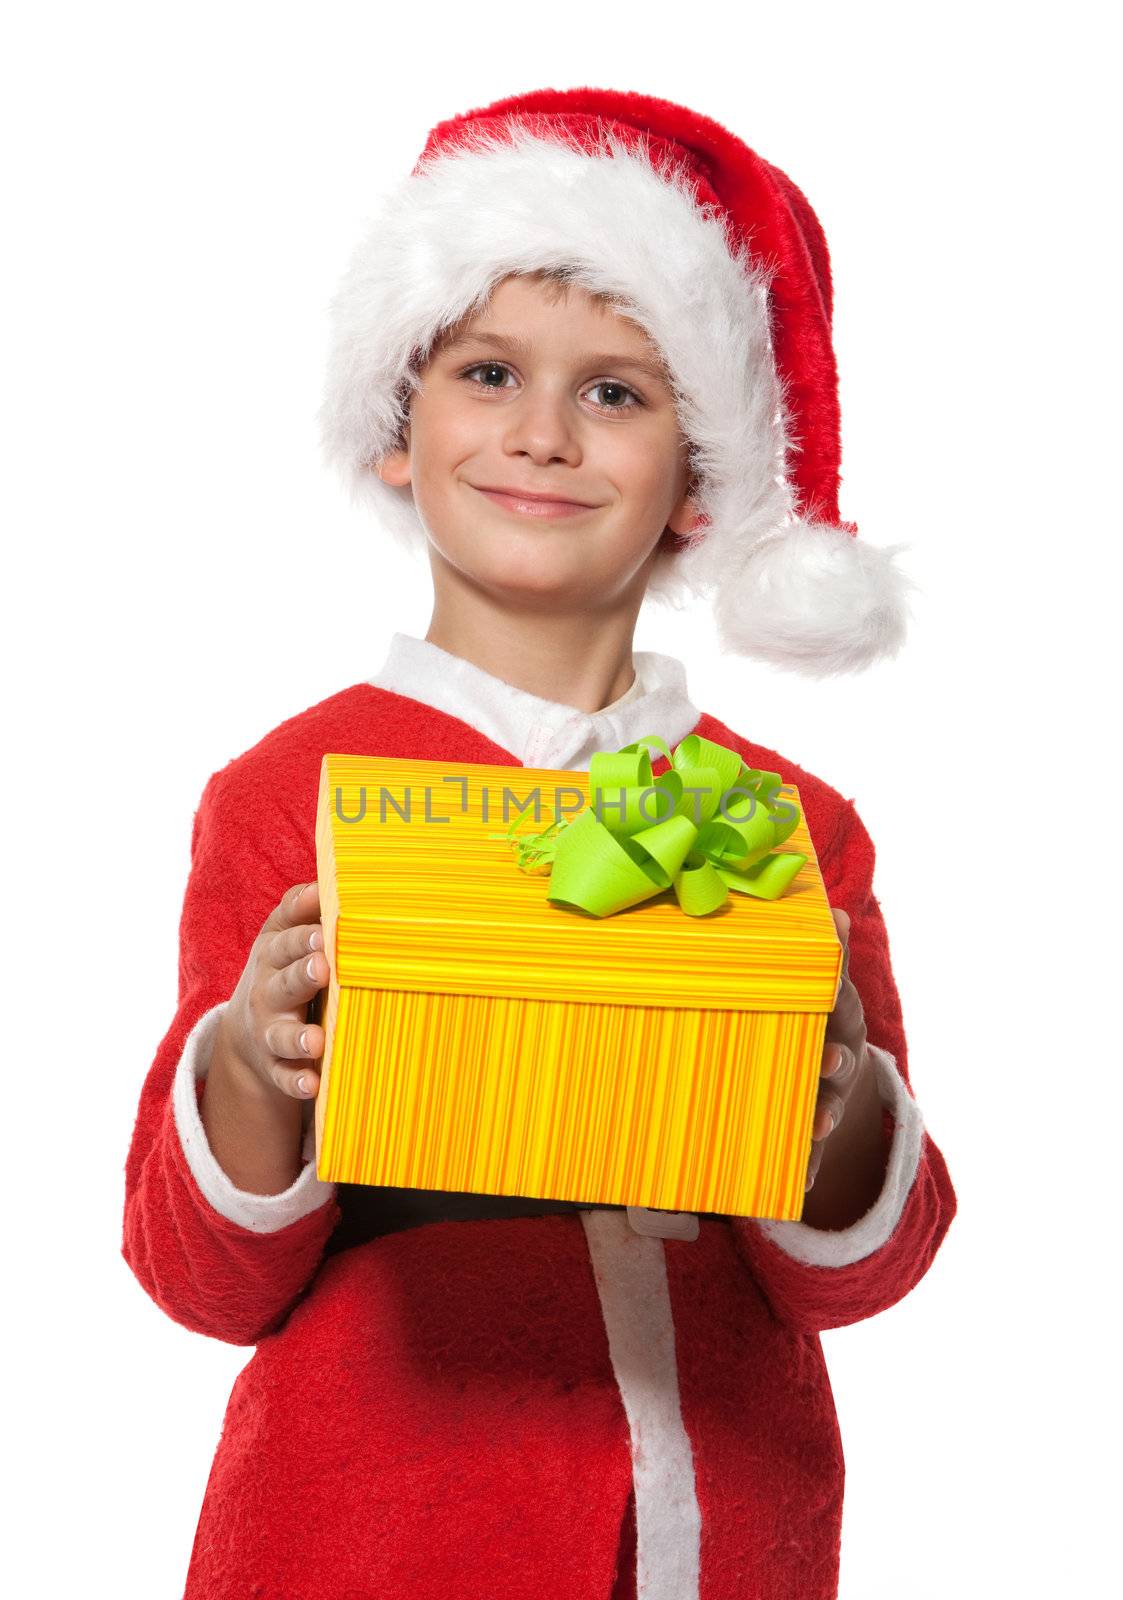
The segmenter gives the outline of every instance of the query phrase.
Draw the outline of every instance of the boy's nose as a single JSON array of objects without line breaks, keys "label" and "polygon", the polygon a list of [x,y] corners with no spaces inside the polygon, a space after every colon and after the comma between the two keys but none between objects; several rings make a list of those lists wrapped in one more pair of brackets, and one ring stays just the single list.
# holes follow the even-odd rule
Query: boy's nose
[{"label": "boy's nose", "polygon": [[557,459],[575,464],[580,458],[580,446],[576,429],[576,420],[571,414],[567,401],[552,396],[519,397],[508,416],[505,444],[510,453],[525,453],[541,464]]}]

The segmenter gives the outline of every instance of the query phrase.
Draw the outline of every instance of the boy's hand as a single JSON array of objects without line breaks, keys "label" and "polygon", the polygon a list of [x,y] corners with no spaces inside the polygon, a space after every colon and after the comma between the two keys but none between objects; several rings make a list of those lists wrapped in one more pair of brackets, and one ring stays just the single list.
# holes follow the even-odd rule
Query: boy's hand
[{"label": "boy's hand", "polygon": [[290,888],[264,924],[221,1021],[220,1032],[225,1049],[240,1066],[274,1090],[301,1101],[316,1096],[320,1075],[313,1065],[322,1055],[325,1039],[323,1028],[306,1020],[307,1003],[327,984],[329,973],[323,945],[318,886],[315,882]]},{"label": "boy's hand", "polygon": [[821,1078],[812,1133],[812,1145],[805,1191],[812,1189],[822,1158],[826,1141],[842,1119],[850,1096],[868,1071],[866,1027],[863,1008],[857,992],[848,975],[850,917],[844,909],[830,908],[844,952],[841,981],[835,1005],[828,1019],[822,1059]]}]

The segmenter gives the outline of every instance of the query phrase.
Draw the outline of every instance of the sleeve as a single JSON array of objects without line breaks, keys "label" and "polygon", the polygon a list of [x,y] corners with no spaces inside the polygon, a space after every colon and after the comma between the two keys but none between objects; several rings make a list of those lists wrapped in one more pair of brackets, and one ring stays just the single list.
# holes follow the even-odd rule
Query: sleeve
[{"label": "sleeve", "polygon": [[872,887],[875,854],[872,839],[850,803],[821,865],[830,904],[850,913],[849,975],[863,1003],[869,1050],[880,1092],[887,1157],[883,1188],[870,1210],[845,1230],[823,1230],[798,1221],[731,1218],[737,1245],[776,1317],[803,1332],[817,1332],[855,1323],[879,1313],[902,1299],[928,1271],[958,1206],[944,1157],[926,1130],[909,1082],[905,1036],[884,921]]},{"label": "sleeve", "polygon": [[[168,1316],[188,1328],[234,1344],[250,1345],[282,1323],[319,1267],[327,1240],[341,1216],[334,1183],[320,1182],[311,1159],[288,1190],[268,1197],[239,1191],[219,1165],[208,1145],[199,1110],[215,1030],[265,918],[293,883],[310,880],[308,851],[282,817],[263,810],[259,791],[242,797],[228,767],[208,780],[193,823],[190,870],[181,919],[177,1010],[144,1081],[126,1165],[122,1254],[143,1288]],[[311,1127],[302,1154],[312,1156]]]}]

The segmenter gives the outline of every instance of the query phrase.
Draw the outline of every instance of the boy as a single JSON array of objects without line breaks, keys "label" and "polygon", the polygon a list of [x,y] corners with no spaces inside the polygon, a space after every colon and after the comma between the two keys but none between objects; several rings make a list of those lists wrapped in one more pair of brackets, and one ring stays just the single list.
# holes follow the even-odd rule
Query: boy
[{"label": "boy", "polygon": [[[395,634],[382,673],[289,720],[209,780],[196,817],[183,919],[179,1009],[145,1084],[126,1176],[125,1257],[154,1300],[184,1325],[258,1350],[236,1381],[199,1521],[185,1596],[507,1596],[826,1597],[836,1595],[844,1461],[818,1332],[872,1315],[899,1300],[925,1274],[956,1210],[947,1170],[909,1091],[900,1010],[872,879],[873,847],[852,805],[812,775],[696,710],[674,658],[631,650],[643,597],[734,575],[717,609],[726,642],[804,671],[852,668],[900,644],[902,579],[832,519],[838,462],[822,323],[826,251],[803,196],[722,129],[660,101],[584,90],[526,96],[434,130],[431,161],[386,211],[340,293],[324,423],[329,450],[402,535],[427,542],[435,604],[426,640]],[[673,746],[692,730],[797,784],[848,957],[826,1044],[804,1219],[792,1224],[705,1215],[688,1235],[659,1237],[653,1212],[631,1224],[623,1208],[328,1184],[315,1176],[309,1120],[324,1034],[304,1013],[328,977],[315,889],[314,815],[320,756],[325,750],[571,768],[656,730]],[[788,278],[771,289],[777,356],[757,270],[668,159],[686,133],[714,194],[750,195],[758,223],[787,226]],[[803,441],[797,474],[781,476],[793,420]]]}]

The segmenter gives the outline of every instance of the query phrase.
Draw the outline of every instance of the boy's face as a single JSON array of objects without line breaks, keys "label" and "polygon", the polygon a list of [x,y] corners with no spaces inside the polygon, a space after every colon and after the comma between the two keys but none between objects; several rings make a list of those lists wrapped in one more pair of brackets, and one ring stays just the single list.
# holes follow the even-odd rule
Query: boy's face
[{"label": "boy's face", "polygon": [[[642,330],[572,285],[563,297],[551,283],[513,275],[496,286],[486,308],[445,335],[420,375],[421,389],[412,396],[403,447],[386,456],[377,469],[384,482],[412,486],[414,502],[429,537],[435,577],[444,561],[484,590],[547,608],[560,605],[591,609],[626,596],[641,598],[663,530],[688,533],[693,523],[687,451],[658,352]],[[501,490],[562,497],[571,504],[550,507],[486,492]]]}]

